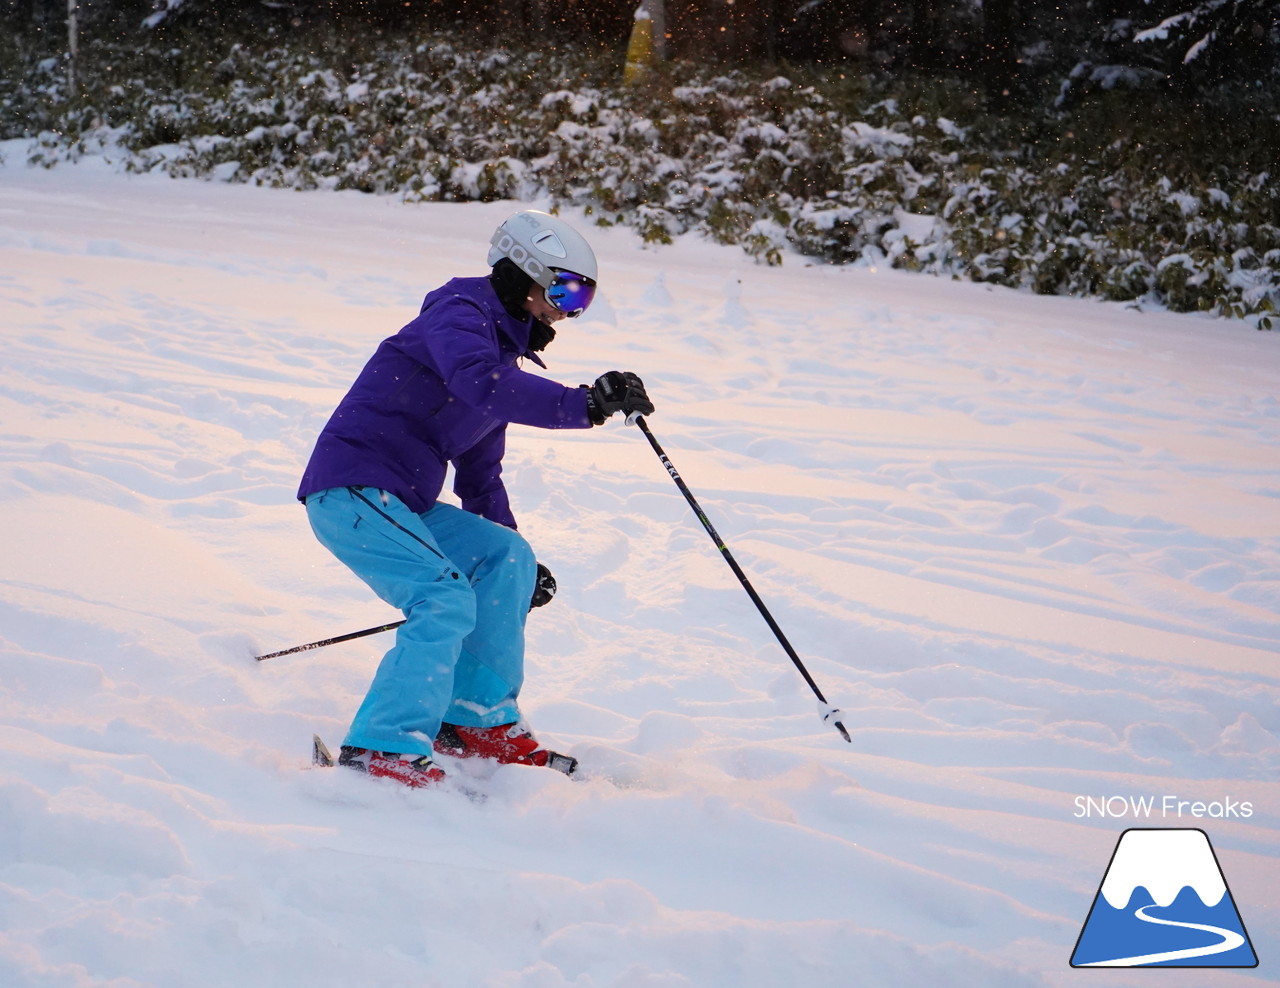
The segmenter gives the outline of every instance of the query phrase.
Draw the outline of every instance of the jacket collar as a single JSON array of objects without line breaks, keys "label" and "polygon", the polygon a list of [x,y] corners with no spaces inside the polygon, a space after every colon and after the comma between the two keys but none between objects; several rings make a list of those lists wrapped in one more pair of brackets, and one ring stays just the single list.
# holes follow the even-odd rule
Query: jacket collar
[{"label": "jacket collar", "polygon": [[[545,369],[546,365],[538,354],[528,349],[534,316],[528,315],[522,319],[513,316],[506,310],[488,278],[483,277],[453,279],[439,290],[457,292],[474,300],[484,307],[493,321],[501,342],[506,348],[520,356],[530,358],[540,367]],[[423,311],[436,294],[432,292],[423,303]]]},{"label": "jacket collar", "polygon": [[482,279],[486,284],[485,302],[495,318],[500,334],[506,338],[520,355],[530,359],[541,368],[546,369],[547,365],[537,353],[529,349],[529,345],[534,318],[531,314],[522,319],[515,318],[505,309],[488,279]]}]

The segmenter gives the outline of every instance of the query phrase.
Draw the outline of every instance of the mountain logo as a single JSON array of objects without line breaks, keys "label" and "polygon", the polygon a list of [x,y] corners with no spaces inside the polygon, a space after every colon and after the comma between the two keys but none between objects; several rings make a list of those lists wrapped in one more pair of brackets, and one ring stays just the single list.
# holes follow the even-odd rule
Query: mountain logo
[{"label": "mountain logo", "polygon": [[1146,829],[1136,828],[1122,832],[1070,959],[1071,967],[1256,967],[1259,963],[1206,832],[1195,828]]}]

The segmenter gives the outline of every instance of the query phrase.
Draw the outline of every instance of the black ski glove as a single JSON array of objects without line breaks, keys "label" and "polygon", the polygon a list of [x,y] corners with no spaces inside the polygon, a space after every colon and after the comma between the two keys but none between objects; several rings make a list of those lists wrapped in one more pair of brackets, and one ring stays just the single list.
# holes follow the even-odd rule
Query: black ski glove
[{"label": "black ski glove", "polygon": [[653,413],[654,407],[646,392],[642,381],[635,373],[611,371],[598,378],[596,382],[588,388],[588,413],[594,425],[599,425],[618,410],[630,415],[633,411],[647,416]]},{"label": "black ski glove", "polygon": [[530,604],[530,610],[544,605],[550,601],[557,591],[557,584],[549,569],[544,565],[538,562],[536,581]]}]

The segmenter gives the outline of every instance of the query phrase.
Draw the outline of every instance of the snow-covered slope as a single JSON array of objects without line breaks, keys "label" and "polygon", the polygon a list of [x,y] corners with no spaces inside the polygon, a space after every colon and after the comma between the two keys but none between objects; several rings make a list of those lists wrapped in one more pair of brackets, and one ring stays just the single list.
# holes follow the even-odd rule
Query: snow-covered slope
[{"label": "snow-covered slope", "polygon": [[[513,433],[507,471],[521,527],[562,587],[555,603],[531,615],[526,712],[539,735],[595,771],[586,782],[511,766],[475,782],[488,799],[403,790],[343,772],[306,769],[311,731],[338,742],[389,635],[257,663],[253,655],[397,618],[313,541],[292,492],[316,432],[374,345],[413,315],[423,293],[451,275],[481,272],[488,235],[513,204],[406,206],[357,194],[297,193],[120,175],[98,162],[30,171],[17,151],[0,171],[0,499],[0,984],[8,986],[693,985],[1059,985],[1100,976],[1067,964],[1119,831],[1129,826],[1199,826],[1208,831],[1262,964],[1256,972],[1163,972],[1161,985],[1263,984],[1280,945],[1280,784],[1280,408],[1277,339],[1236,324],[1026,295],[878,270],[745,266],[739,252],[690,240],[650,251],[624,230],[591,230],[603,267],[603,298],[548,350],[551,377],[576,384],[614,367],[639,371],[659,404],[650,425],[852,731],[852,746],[819,721],[810,695],[637,430],[616,422],[584,434]],[[1107,983],[1148,985],[1151,978],[1116,971]]]}]

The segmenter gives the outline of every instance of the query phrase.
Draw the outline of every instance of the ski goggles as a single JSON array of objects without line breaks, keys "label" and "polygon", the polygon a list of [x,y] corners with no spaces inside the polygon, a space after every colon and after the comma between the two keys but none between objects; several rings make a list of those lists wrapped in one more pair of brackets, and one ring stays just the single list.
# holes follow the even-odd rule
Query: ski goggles
[{"label": "ski goggles", "polygon": [[577,317],[592,303],[596,290],[595,282],[584,276],[568,271],[553,269],[553,278],[550,284],[545,290],[545,297],[548,303],[557,310],[571,317]]}]

